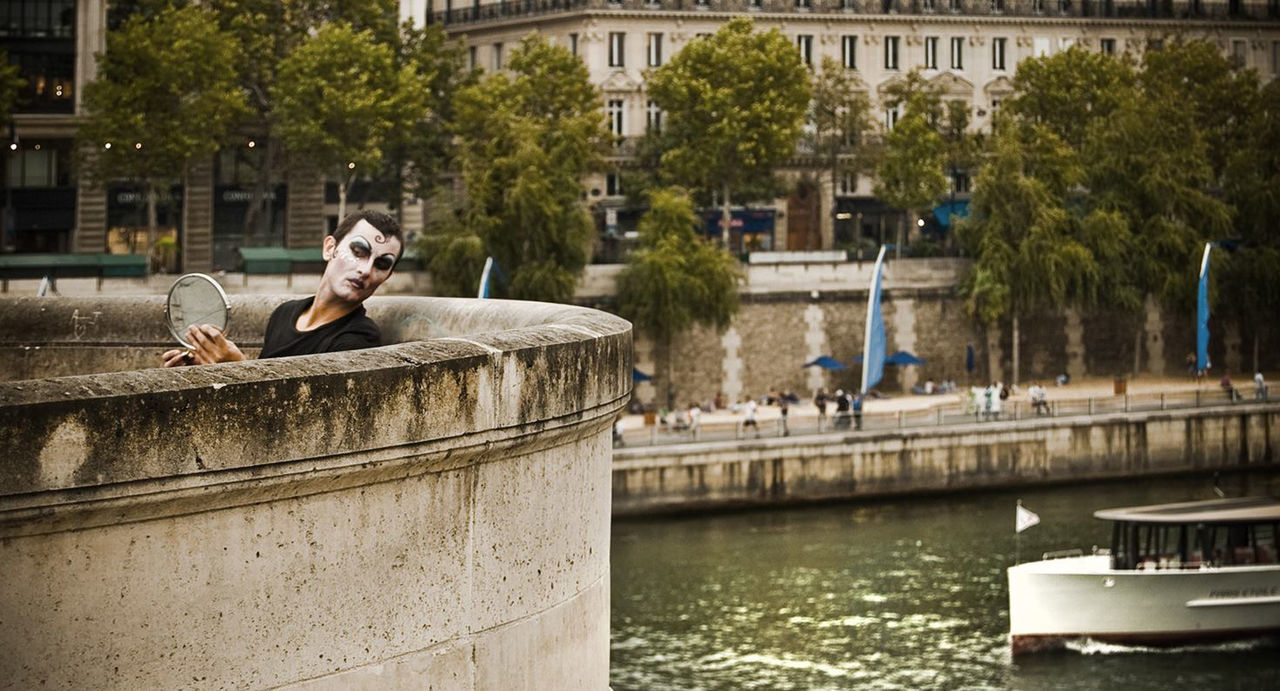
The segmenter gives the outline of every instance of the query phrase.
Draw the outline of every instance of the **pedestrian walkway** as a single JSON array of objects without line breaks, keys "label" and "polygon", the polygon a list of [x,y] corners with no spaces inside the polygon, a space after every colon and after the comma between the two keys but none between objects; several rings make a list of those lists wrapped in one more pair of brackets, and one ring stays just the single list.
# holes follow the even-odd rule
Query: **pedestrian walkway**
[{"label": "pedestrian walkway", "polygon": [[[1108,412],[1141,411],[1254,402],[1255,396],[1252,377],[1234,383],[1239,399],[1231,400],[1215,379],[1190,380],[1184,377],[1160,377],[1149,376],[1125,380],[1125,395],[1115,395],[1116,381],[1110,378],[1085,378],[1061,387],[1048,382],[1048,416],[1096,414]],[[643,414],[628,414],[622,421],[622,446],[645,446],[784,436],[779,407],[762,405],[757,408],[758,431],[742,427],[743,412],[733,409],[702,412],[696,437],[687,430],[667,428],[659,424],[646,426]],[[953,393],[929,395],[906,394],[885,398],[867,400],[864,406],[862,428],[866,430],[885,430],[894,428],[969,423],[979,420],[978,412],[967,399],[968,389]],[[811,399],[790,406],[785,434],[793,436],[853,430],[834,429],[834,406],[828,405],[828,416],[820,430],[817,410]],[[1028,380],[1024,386],[1004,401],[999,419],[1010,420],[1037,417],[1026,389],[1036,380]],[[1278,400],[1274,388],[1269,386],[1269,400]],[[1274,373],[1265,375],[1267,383],[1278,381]]]}]

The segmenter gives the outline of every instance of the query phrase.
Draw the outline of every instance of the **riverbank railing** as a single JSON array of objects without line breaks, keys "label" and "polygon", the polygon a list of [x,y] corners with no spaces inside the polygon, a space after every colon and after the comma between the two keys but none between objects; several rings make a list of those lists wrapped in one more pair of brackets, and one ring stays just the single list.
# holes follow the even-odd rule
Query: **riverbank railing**
[{"label": "riverbank railing", "polygon": [[1041,405],[1026,400],[1004,401],[998,412],[989,412],[971,400],[958,403],[952,402],[917,410],[865,411],[859,416],[831,412],[823,418],[814,414],[812,402],[792,404],[789,410],[805,409],[805,414],[757,419],[754,426],[744,424],[743,415],[731,421],[702,422],[692,427],[678,419],[664,423],[655,419],[654,424],[614,434],[614,448],[655,446],[777,437],[790,437],[863,431],[869,432],[1002,421],[1016,421],[1096,415],[1101,414],[1215,407],[1280,401],[1280,396],[1268,388],[1262,391],[1234,389],[1229,393],[1219,389],[1200,389],[1086,398],[1048,400]]}]

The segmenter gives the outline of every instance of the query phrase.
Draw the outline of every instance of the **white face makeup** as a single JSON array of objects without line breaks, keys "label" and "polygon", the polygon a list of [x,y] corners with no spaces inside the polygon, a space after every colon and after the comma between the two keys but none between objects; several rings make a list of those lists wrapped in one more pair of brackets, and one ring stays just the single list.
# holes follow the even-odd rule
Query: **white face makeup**
[{"label": "white face makeup", "polygon": [[326,248],[329,260],[322,283],[338,299],[351,302],[361,302],[372,294],[390,275],[394,268],[401,245],[400,239],[387,237],[366,221],[361,221],[340,240],[335,242],[332,237],[326,238]]}]

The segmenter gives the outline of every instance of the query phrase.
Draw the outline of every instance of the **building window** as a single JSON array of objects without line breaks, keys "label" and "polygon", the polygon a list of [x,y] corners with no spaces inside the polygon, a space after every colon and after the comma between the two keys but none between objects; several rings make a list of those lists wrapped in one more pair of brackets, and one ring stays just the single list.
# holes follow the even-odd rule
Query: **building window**
[{"label": "building window", "polygon": [[1247,60],[1246,41],[1237,39],[1232,41],[1232,53],[1231,58],[1234,65],[1238,69],[1246,66]]},{"label": "building window", "polygon": [[1100,50],[1103,54],[1114,55],[1116,48],[1116,41],[1112,38],[1104,38],[1100,40]]},{"label": "building window", "polygon": [[468,63],[469,69],[474,70],[477,68],[477,50],[476,46],[470,46],[468,49]]},{"label": "building window", "polygon": [[949,0],[949,10],[954,13],[962,11],[962,0]]},{"label": "building window", "polygon": [[1059,46],[1060,50],[1064,50],[1068,49],[1075,44],[1076,40],[1074,37],[1060,37],[1059,42]]},{"label": "building window", "polygon": [[1032,11],[1037,14],[1043,14],[1044,10],[1044,0],[1032,0]]},{"label": "building window", "polygon": [[663,34],[659,33],[649,33],[647,41],[647,64],[652,67],[662,66],[663,57]]},{"label": "building window", "polygon": [[899,106],[896,105],[885,109],[885,126],[887,132],[894,129],[899,118]]},{"label": "building window", "polygon": [[1047,37],[1034,37],[1033,42],[1033,53],[1034,57],[1044,57],[1050,55],[1050,39]]},{"label": "building window", "polygon": [[75,19],[75,0],[6,0],[0,3],[0,36],[16,39],[74,39]]},{"label": "building window", "polygon": [[649,99],[646,104],[646,126],[648,130],[656,132],[661,132],[662,128],[662,111],[655,101]]},{"label": "building window", "polygon": [[1069,9],[1069,0],[1057,0],[1057,9],[1060,14],[1066,14]]},{"label": "building window", "polygon": [[495,72],[503,70],[503,44],[499,42],[500,43],[494,43],[492,49],[492,68]]},{"label": "building window", "polygon": [[624,101],[616,99],[608,101],[606,110],[611,132],[615,137],[621,138],[624,134]]},{"label": "building window", "polygon": [[569,33],[569,43],[570,51],[573,56],[578,56],[578,33]]},{"label": "building window", "polygon": [[812,66],[813,62],[812,58],[813,42],[813,35],[797,35],[796,42],[803,64]]},{"label": "building window", "polygon": [[608,67],[625,67],[625,33],[621,32],[609,32],[609,42]]},{"label": "building window", "polygon": [[992,41],[992,70],[1002,71],[1006,69],[1006,38],[994,38]]},{"label": "building window", "polygon": [[851,172],[846,172],[841,175],[839,189],[841,195],[852,195],[856,193],[858,182],[858,178],[856,174]]},{"label": "building window", "polygon": [[899,69],[899,42],[900,38],[897,36],[889,36],[885,38],[885,44],[884,65],[886,70],[895,70]]},{"label": "building window", "polygon": [[935,37],[926,37],[924,40],[924,69],[937,69],[937,51],[939,38]]},{"label": "building window", "polygon": [[922,7],[925,12],[934,12],[936,8],[936,4],[935,0],[922,0]]},{"label": "building window", "polygon": [[953,37],[951,40],[950,68],[955,70],[959,70],[963,69],[963,54],[964,38],[960,37]]},{"label": "building window", "polygon": [[953,191],[958,194],[970,193],[971,189],[971,179],[967,172],[963,171],[955,171],[952,176],[951,183]]},{"label": "building window", "polygon": [[621,177],[619,173],[615,172],[609,172],[606,176],[606,196],[619,196],[623,194],[621,186]]},{"label": "building window", "polygon": [[991,109],[993,112],[998,110],[1000,108],[1003,99],[999,97],[992,97],[990,102],[991,104]]},{"label": "building window", "polygon": [[841,0],[840,5],[840,9],[847,11],[852,11],[855,9],[854,0]]},{"label": "building window", "polygon": [[695,5],[698,7],[703,7],[705,8],[710,6],[710,0],[696,0]]},{"label": "building window", "polygon": [[803,8],[807,9],[811,7],[811,0],[795,0],[795,7],[799,8]]},{"label": "building window", "polygon": [[857,69],[857,47],[858,43],[856,35],[846,35],[842,37],[842,63],[845,68],[850,69]]},{"label": "building window", "polygon": [[992,13],[1002,13],[1004,9],[1004,4],[1003,0],[989,0],[989,8]]}]

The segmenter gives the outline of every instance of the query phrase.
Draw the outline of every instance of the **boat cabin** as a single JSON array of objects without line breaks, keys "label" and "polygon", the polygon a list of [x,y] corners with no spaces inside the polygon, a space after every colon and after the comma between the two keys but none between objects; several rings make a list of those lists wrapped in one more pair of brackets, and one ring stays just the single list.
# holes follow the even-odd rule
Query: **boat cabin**
[{"label": "boat cabin", "polygon": [[1280,530],[1280,499],[1269,497],[1245,497],[1103,510],[1095,512],[1095,518],[1112,521],[1111,568],[1117,570],[1194,569],[1212,567],[1277,564],[1277,535]]}]

